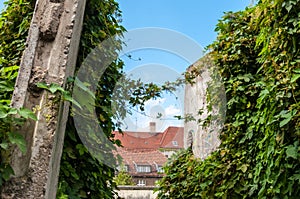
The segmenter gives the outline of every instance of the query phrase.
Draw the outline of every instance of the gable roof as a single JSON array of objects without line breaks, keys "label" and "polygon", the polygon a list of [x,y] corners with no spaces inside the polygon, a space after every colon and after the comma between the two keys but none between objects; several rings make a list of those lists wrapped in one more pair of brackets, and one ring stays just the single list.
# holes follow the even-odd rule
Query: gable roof
[{"label": "gable roof", "polygon": [[[160,152],[156,150],[143,151],[135,150],[137,151],[127,150],[123,148],[119,147],[117,149],[118,156],[119,154],[122,158],[122,160],[123,164],[128,166],[128,172],[133,176],[162,176],[162,174],[159,174],[158,170],[158,166],[159,167],[163,166],[167,161],[167,158]],[[151,170],[152,171],[144,173],[142,172],[138,172],[137,170],[137,166],[150,166]]]},{"label": "gable roof", "polygon": [[156,150],[143,151],[143,152],[137,150],[135,151],[129,151],[124,149],[120,147],[118,147],[117,151],[119,155],[123,158],[123,161],[126,165],[126,163],[130,164],[132,163],[138,165],[149,165],[153,164],[162,165],[167,161],[167,158],[160,152]]},{"label": "gable roof", "polygon": [[149,150],[158,149],[160,145],[160,144],[163,134],[161,133],[138,132],[123,132],[123,134],[117,133],[119,132],[114,132],[115,136],[115,139],[119,139],[124,147],[125,148],[129,150],[142,149],[146,149],[144,150],[151,149]]},{"label": "gable roof", "polygon": [[184,144],[184,131],[183,127],[169,127],[163,132],[163,136],[161,140],[160,147],[161,148],[175,149],[179,149],[183,148]]},{"label": "gable roof", "polygon": [[183,142],[184,132],[183,127],[176,127],[172,126],[174,127],[169,127],[163,132],[157,132],[153,133],[149,132],[138,132],[124,131],[123,134],[122,134],[118,132],[113,132],[115,135],[115,139],[119,139],[126,150],[142,150],[146,151],[149,150],[168,149],[178,149],[183,148]]}]

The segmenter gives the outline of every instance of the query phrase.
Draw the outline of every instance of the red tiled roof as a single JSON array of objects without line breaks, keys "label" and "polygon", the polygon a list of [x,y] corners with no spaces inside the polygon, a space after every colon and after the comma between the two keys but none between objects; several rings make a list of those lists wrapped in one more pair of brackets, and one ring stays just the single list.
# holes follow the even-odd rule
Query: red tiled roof
[{"label": "red tiled roof", "polygon": [[125,162],[135,162],[136,164],[145,165],[151,164],[155,163],[159,165],[163,165],[166,162],[167,158],[160,152],[156,150],[142,152],[140,151],[129,151],[124,149],[120,147],[118,147],[117,151],[119,155],[121,155]]},{"label": "red tiled roof", "polygon": [[179,149],[183,148],[184,144],[183,142],[184,136],[184,131],[183,127],[168,127],[163,133],[164,136],[163,137],[160,144],[160,148]]},{"label": "red tiled roof", "polygon": [[119,139],[124,147],[124,148],[129,149],[155,149],[159,148],[161,139],[163,134],[162,133],[158,133],[138,132],[123,132],[123,134],[117,133],[119,132],[114,132],[115,134],[115,139]]},{"label": "red tiled roof", "polygon": [[[142,151],[137,151],[127,150],[123,148],[119,147],[117,149],[117,153],[122,157],[122,161],[124,165],[128,165],[129,167],[129,173],[134,176],[157,176],[157,166],[162,166],[166,163],[167,159],[162,153],[156,150]],[[147,173],[138,173],[136,169],[137,164],[138,165],[147,165],[151,166],[151,172]]]},{"label": "red tiled roof", "polygon": [[[152,133],[148,132],[132,132],[126,131],[121,134],[117,132],[114,132],[115,136],[115,139],[119,139],[124,147],[128,150],[156,150],[160,148],[167,148],[178,149],[183,148],[183,134],[184,132],[183,127],[168,127],[165,131],[161,133],[161,132]],[[172,142],[176,140],[176,143]]]},{"label": "red tiled roof", "polygon": [[[175,150],[183,148],[183,134],[184,132],[183,127],[169,127],[163,132],[157,132],[153,133],[149,132],[132,132],[126,131],[122,134],[118,132],[113,132],[115,135],[115,139],[119,139],[124,147],[117,147],[117,152],[122,158],[123,164],[129,166],[129,172],[131,176],[140,177],[142,176],[147,177],[162,177],[163,175],[157,172],[158,166],[163,166],[167,161],[166,157],[160,150],[166,149],[170,149]],[[151,167],[151,172],[137,172],[137,165],[143,165]]]}]

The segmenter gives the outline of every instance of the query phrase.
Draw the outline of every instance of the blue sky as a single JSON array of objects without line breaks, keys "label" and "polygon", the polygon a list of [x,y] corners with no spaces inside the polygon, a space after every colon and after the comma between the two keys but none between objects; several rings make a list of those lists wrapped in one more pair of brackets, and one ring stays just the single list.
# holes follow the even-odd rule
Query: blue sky
[{"label": "blue sky", "polygon": [[189,0],[185,1],[181,0],[116,0],[119,2],[120,8],[123,13],[123,24],[128,30],[136,28],[147,27],[161,27],[175,30],[187,35],[197,41],[204,47],[211,43],[216,38],[216,34],[214,31],[216,25],[223,15],[224,12],[231,11],[236,11],[244,9],[252,1],[248,0]]},{"label": "blue sky", "polygon": [[[122,25],[129,31],[139,28],[154,27],[165,28],[186,36],[191,40],[195,42],[200,46],[205,47],[213,42],[216,38],[217,34],[214,30],[219,19],[221,19],[225,12],[242,10],[252,2],[249,0],[190,0],[186,1],[172,0],[116,0],[120,5],[122,13]],[[147,48],[130,52],[131,58],[125,56],[121,56],[125,63],[125,72],[130,75],[135,79],[140,79],[145,82],[151,82],[151,77],[154,83],[162,84],[164,81],[173,80],[183,72],[191,63],[181,57],[168,52],[156,49],[151,49]],[[182,126],[182,123],[171,118],[175,115],[183,115],[183,89],[176,94],[177,100],[174,96],[166,95],[160,99],[147,102],[146,107],[145,116],[137,112],[133,111],[133,115],[124,120],[127,130],[132,130],[147,131],[149,122],[153,121],[157,122],[158,131],[162,131],[168,126]],[[159,113],[164,113],[163,120],[154,118]],[[3,10],[3,0],[0,0],[0,10]],[[199,58],[203,55],[199,52]]]},{"label": "blue sky", "polygon": [[[188,37],[204,48],[216,39],[217,33],[214,31],[217,23],[221,19],[225,12],[242,10],[252,2],[248,0],[210,0],[206,1],[196,0],[181,1],[177,0],[118,0],[122,12],[123,26],[129,31],[139,28],[153,27],[166,28],[175,31]],[[160,50],[147,48],[131,52],[131,59],[125,56],[121,57],[125,63],[125,71],[136,79],[140,78],[144,82],[150,82],[152,77],[153,82],[160,84],[162,81],[157,81],[157,77],[164,77],[163,80],[167,81],[173,79],[176,75],[180,76],[191,63],[172,53]],[[184,122],[172,119],[176,115],[183,115],[184,103],[184,87],[176,95],[177,99],[173,96],[165,95],[161,98],[156,100],[150,100],[146,105],[145,113],[147,116],[135,112],[124,121],[128,130],[147,131],[149,122],[153,121],[157,123],[157,130],[162,131],[169,126],[182,126]],[[163,113],[162,120],[154,117],[159,113]],[[165,78],[165,73],[170,74],[170,79]],[[204,54],[199,53],[199,59]],[[157,66],[164,66],[160,69],[157,69]],[[165,71],[169,68],[169,72]]]},{"label": "blue sky", "polygon": [[[249,0],[208,0],[204,1],[200,0],[190,0],[186,1],[178,0],[116,0],[119,4],[122,14],[122,25],[129,31],[139,28],[152,27],[166,28],[167,29],[173,30],[188,37],[204,48],[210,44],[216,39],[217,33],[214,31],[219,20],[221,19],[225,12],[242,10],[252,2]],[[171,66],[175,70],[182,74],[190,64],[178,57],[165,52],[154,50],[145,49],[131,53],[133,59],[127,59],[126,57],[122,57],[126,64],[126,70],[130,70],[135,67],[153,62]],[[139,59],[140,57],[141,61],[135,61]]]}]

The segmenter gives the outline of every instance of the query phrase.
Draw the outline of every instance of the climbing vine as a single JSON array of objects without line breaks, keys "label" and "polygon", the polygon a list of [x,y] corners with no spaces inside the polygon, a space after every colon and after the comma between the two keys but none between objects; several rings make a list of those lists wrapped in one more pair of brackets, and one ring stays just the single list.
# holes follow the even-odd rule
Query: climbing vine
[{"label": "climbing vine", "polygon": [[[115,169],[108,166],[91,155],[81,141],[77,133],[72,117],[70,116],[66,131],[66,135],[62,159],[59,183],[58,198],[68,198],[72,199],[81,198],[112,198],[116,189],[116,184],[113,180],[115,173]],[[85,59],[92,50],[100,45],[104,40],[117,34],[121,34],[125,29],[118,24],[121,14],[117,3],[113,0],[88,0],[85,13],[83,29],[81,38],[77,63],[77,68],[79,68]],[[122,77],[122,72],[123,62],[120,60],[116,60],[107,68],[98,83],[95,95],[96,110],[99,124],[107,138],[113,143],[121,144],[113,139],[112,131],[119,127],[113,122],[112,97],[118,79]],[[115,39],[114,49],[110,49],[109,53],[114,53],[121,48],[121,41]],[[89,75],[94,78],[95,74],[91,71]],[[79,114],[74,112],[71,114]]]},{"label": "climbing vine", "polygon": [[261,0],[255,6],[236,13],[228,12],[217,25],[218,39],[210,46],[212,50],[211,55],[215,63],[219,68],[226,89],[227,105],[227,111],[225,125],[220,137],[222,141],[221,146],[206,159],[202,161],[194,158],[190,150],[178,155],[165,169],[166,175],[160,183],[159,192],[159,198],[298,198],[300,194],[300,148],[299,144],[300,138],[299,124],[300,96],[299,88],[300,80],[300,36],[299,15],[300,5],[298,0]]},{"label": "climbing vine", "polygon": [[16,79],[22,53],[25,47],[25,43],[34,7],[34,2],[27,0],[20,1],[16,0],[12,0],[5,2],[6,9],[0,14],[0,148],[1,152],[0,167],[0,188],[4,181],[8,180],[13,173],[13,171],[9,164],[9,148],[14,145],[18,146],[22,152],[26,152],[26,143],[23,137],[19,134],[11,130],[11,127],[19,125],[23,123],[25,119],[36,119],[35,115],[30,111],[25,109],[19,109],[19,110],[10,107],[10,103],[15,80]]}]

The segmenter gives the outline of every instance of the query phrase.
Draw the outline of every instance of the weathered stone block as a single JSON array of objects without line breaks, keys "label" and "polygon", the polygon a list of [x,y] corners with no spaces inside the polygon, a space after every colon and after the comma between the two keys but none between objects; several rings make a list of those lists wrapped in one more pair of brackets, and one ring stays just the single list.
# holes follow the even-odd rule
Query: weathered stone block
[{"label": "weathered stone block", "polygon": [[54,40],[57,34],[61,16],[64,8],[62,3],[52,3],[50,2],[47,6],[44,14],[42,17],[42,19],[40,25],[41,37],[43,40],[50,41]]}]

